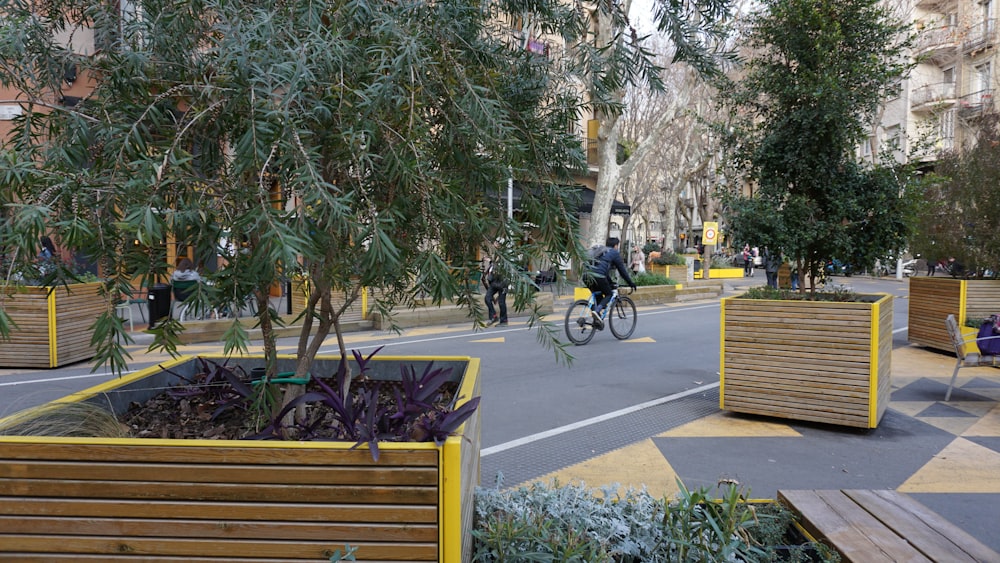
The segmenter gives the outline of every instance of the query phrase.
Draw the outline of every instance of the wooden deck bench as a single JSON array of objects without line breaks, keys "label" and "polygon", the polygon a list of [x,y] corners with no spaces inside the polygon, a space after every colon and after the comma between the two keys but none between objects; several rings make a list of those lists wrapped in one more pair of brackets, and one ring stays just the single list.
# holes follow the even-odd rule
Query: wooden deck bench
[{"label": "wooden deck bench", "polygon": [[778,500],[799,516],[801,525],[815,538],[824,542],[839,552],[843,562],[904,562],[981,563],[1000,562],[1000,555],[961,529],[907,495],[890,490],[778,490]]}]

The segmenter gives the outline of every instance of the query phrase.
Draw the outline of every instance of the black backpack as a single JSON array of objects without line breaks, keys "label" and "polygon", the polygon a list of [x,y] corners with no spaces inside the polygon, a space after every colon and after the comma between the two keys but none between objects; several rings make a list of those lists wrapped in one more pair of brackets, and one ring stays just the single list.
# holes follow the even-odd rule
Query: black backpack
[{"label": "black backpack", "polygon": [[587,268],[592,271],[599,263],[601,259],[608,249],[608,247],[603,245],[594,245],[589,248],[587,252]]}]

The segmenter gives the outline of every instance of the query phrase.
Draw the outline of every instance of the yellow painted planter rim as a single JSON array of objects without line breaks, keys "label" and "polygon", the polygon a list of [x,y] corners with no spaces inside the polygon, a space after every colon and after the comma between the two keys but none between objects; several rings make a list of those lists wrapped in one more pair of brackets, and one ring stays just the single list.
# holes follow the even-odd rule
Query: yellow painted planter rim
[{"label": "yellow painted planter rim", "polygon": [[[103,444],[163,446],[168,445],[198,447],[230,447],[268,449],[328,449],[332,450],[367,449],[367,444],[354,448],[354,442],[303,441],[219,440],[142,438],[78,437],[22,436],[0,436],[0,443],[98,444]],[[40,409],[60,404],[80,402],[92,397],[118,388],[198,358],[214,360],[225,360],[231,358],[220,354],[199,354],[179,357],[50,401],[36,407]],[[479,373],[479,359],[466,356],[382,356],[372,359],[377,362],[396,361],[463,361],[467,363],[455,407],[465,404],[472,395],[477,379],[467,375]],[[437,450],[441,449],[433,442],[378,442],[379,450]],[[462,424],[445,443],[461,442],[467,424]],[[341,356],[324,355],[315,357],[318,360],[339,360]],[[277,359],[295,359],[296,355],[279,355]],[[245,359],[256,357],[252,355],[240,357]],[[22,411],[23,416],[31,411]]]}]

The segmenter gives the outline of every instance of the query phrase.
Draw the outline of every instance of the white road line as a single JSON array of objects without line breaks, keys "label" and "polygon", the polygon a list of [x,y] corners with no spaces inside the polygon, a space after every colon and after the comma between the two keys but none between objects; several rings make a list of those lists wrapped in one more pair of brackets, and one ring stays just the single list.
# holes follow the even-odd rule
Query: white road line
[{"label": "white road line", "polygon": [[481,450],[481,457],[491,455],[522,446],[547,438],[559,435],[595,424],[630,414],[641,410],[673,401],[718,387],[720,383],[716,382],[685,391],[628,407],[623,409],[539,433],[527,436]]},{"label": "white road line", "polygon": [[[58,377],[54,378],[38,379],[0,383],[0,387],[27,384],[65,381],[90,378],[111,376],[116,374],[109,372],[102,373],[97,373],[73,376]],[[135,370],[122,372],[122,375],[133,373]]]}]

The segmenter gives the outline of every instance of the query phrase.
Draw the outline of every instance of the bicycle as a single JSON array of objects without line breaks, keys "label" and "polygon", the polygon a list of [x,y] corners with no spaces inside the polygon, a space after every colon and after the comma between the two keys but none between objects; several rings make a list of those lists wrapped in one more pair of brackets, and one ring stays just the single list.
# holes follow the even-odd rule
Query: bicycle
[{"label": "bicycle", "polygon": [[[618,286],[614,285],[611,298],[600,316],[615,337],[620,340],[628,339],[634,332],[637,322],[636,306],[632,299],[626,295],[620,295]],[[593,322],[592,312],[597,303],[594,294],[587,300],[578,300],[571,304],[566,314],[565,321],[565,329],[568,339],[576,345],[585,345],[592,339],[596,331]]]}]

